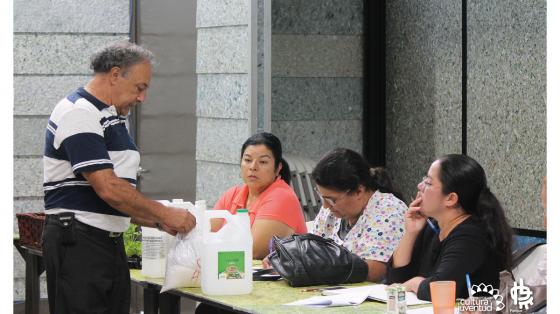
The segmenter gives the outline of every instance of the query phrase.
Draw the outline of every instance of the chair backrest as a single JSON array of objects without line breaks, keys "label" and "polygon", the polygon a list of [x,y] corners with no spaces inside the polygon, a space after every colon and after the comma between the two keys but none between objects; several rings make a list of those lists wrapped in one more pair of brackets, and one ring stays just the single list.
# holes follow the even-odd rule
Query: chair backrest
[{"label": "chair backrest", "polygon": [[540,266],[543,260],[546,263],[546,243],[536,243],[538,244],[533,244],[526,248],[519,249],[518,254],[514,253],[514,263],[512,272],[516,280],[517,279],[522,278],[528,284],[537,285],[546,283],[546,269],[543,279],[542,276]]},{"label": "chair backrest", "polygon": [[513,238],[514,242],[512,246],[512,251],[515,251],[523,248],[533,244],[546,243],[546,238],[535,237],[529,236],[518,235],[514,235]]},{"label": "chair backrest", "polygon": [[300,202],[303,211],[304,217],[306,221],[313,221],[320,209],[321,205],[319,201],[319,198],[314,189],[315,186],[311,178],[311,173],[316,164],[313,160],[295,155],[284,154],[284,159],[288,164],[290,168],[292,179],[291,185]]},{"label": "chair backrest", "polygon": [[515,278],[522,278],[526,281],[534,283],[538,282],[540,277],[543,277],[539,273],[539,263],[544,260],[546,264],[546,231],[524,229],[518,228],[514,228],[514,239],[512,247],[513,260],[512,271]]}]

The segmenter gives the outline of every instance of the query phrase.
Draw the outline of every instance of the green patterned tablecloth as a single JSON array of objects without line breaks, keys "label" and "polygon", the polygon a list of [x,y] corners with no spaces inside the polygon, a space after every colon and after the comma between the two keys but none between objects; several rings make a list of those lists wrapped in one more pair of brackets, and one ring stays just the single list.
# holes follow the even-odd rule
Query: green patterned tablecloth
[{"label": "green patterned tablecloth", "polygon": [[[227,305],[239,310],[249,313],[290,313],[292,314],[301,313],[385,313],[386,309],[386,304],[372,301],[366,301],[359,306],[345,307],[321,308],[311,308],[299,306],[285,306],[283,304],[315,296],[319,296],[321,292],[303,292],[303,288],[296,288],[290,287],[284,280],[278,281],[253,281],[253,293],[247,295],[225,296],[211,296],[203,294],[200,288],[182,288],[173,290],[173,294],[177,294],[197,301],[206,300]],[[130,270],[132,280],[142,283],[149,283],[161,286],[163,283],[163,279],[149,278],[142,276],[140,270]],[[363,286],[371,283],[360,283],[344,286]]]}]

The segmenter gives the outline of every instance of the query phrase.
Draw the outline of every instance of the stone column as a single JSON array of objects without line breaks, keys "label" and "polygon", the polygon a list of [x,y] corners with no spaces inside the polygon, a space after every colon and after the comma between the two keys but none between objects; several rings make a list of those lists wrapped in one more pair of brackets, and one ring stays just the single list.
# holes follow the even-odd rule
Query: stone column
[{"label": "stone column", "polygon": [[196,198],[206,200],[211,207],[222,193],[230,186],[240,183],[239,170],[240,148],[249,135],[249,22],[250,0],[199,0],[197,4],[197,101],[197,129],[196,152],[197,175],[196,184]]},{"label": "stone column", "polygon": [[325,153],[336,147],[345,147],[362,152],[363,54],[362,36],[363,30],[363,4],[361,0],[339,0],[335,1],[315,0],[272,0],[272,131],[281,139],[285,152],[306,157],[317,161]]}]

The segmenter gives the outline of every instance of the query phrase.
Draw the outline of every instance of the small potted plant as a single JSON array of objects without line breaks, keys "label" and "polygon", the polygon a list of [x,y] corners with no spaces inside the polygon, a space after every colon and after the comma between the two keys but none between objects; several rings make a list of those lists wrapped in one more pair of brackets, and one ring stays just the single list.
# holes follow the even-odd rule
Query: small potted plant
[{"label": "small potted plant", "polygon": [[141,258],[142,254],[141,235],[140,228],[134,224],[130,224],[129,228],[125,232],[123,235],[125,250],[126,254],[128,258],[128,264],[130,269],[141,269]]}]

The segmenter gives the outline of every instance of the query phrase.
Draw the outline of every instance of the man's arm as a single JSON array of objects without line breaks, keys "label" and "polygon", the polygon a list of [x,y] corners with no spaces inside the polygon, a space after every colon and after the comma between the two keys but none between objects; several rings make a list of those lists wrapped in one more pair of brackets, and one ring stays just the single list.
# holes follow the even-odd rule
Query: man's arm
[{"label": "man's arm", "polygon": [[155,228],[157,228],[156,222],[151,220],[144,219],[137,217],[131,217],[131,223],[141,226]]},{"label": "man's arm", "polygon": [[157,222],[165,229],[173,232],[186,233],[193,229],[196,223],[194,216],[184,209],[164,206],[163,204],[147,198],[131,186],[129,182],[116,176],[112,169],[102,169],[89,172],[82,172],[82,174],[91,185],[99,197],[109,204],[112,207],[135,218],[135,221],[152,226]]},{"label": "man's arm", "polygon": [[366,262],[368,266],[368,270],[367,281],[376,282],[380,282],[386,274],[387,268],[386,264],[382,262],[375,260],[366,259],[365,262]]},{"label": "man's arm", "polygon": [[178,233],[177,232],[166,225],[161,223],[156,224],[156,222],[136,217],[131,217],[131,223],[141,226],[155,228],[157,228],[161,230],[166,232],[171,235],[175,235]]}]

